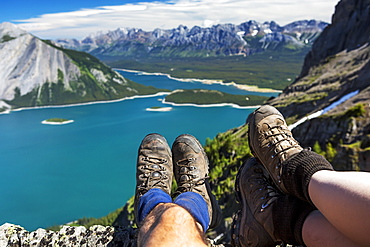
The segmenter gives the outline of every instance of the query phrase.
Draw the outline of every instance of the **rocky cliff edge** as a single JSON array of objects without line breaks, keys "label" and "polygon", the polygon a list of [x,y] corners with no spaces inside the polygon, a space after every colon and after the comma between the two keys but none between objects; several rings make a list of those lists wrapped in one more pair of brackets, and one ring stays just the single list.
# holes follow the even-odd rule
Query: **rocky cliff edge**
[{"label": "rocky cliff edge", "polygon": [[[368,140],[370,136],[370,0],[341,0],[336,7],[332,20],[332,24],[327,27],[313,45],[312,49],[306,56],[302,71],[297,80],[285,89],[280,96],[267,102],[278,108],[288,120],[289,124],[309,118],[293,129],[293,134],[303,147],[315,147],[314,151],[323,152],[337,170],[370,170],[370,144]],[[334,103],[350,94],[354,95],[339,104]],[[312,116],[330,107],[330,109],[318,117],[310,118]]]},{"label": "rocky cliff edge", "polygon": [[[19,247],[42,246],[51,246],[56,247],[60,246],[69,247],[129,247],[137,247],[136,243],[137,233],[136,229],[130,228],[120,228],[109,226],[97,226],[99,225],[92,226],[88,229],[82,226],[63,226],[61,230],[56,232],[43,229],[38,229],[34,231],[30,232],[19,226],[12,224],[6,223],[0,226],[0,247]],[[209,246],[221,247],[224,245],[214,245],[210,239],[209,241]]]}]

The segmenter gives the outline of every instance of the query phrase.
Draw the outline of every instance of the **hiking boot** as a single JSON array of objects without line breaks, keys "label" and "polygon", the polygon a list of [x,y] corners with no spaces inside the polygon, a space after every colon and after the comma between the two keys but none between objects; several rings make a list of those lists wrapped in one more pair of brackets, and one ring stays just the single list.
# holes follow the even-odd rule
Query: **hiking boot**
[{"label": "hiking boot", "polygon": [[158,134],[148,134],[142,141],[138,151],[136,178],[136,188],[134,208],[135,215],[135,219],[138,225],[138,206],[140,198],[151,189],[156,188],[163,190],[166,193],[170,195],[173,175],[172,154],[167,142],[165,138]]},{"label": "hiking boot", "polygon": [[209,228],[214,228],[221,222],[221,210],[214,195],[211,193],[211,189],[208,180],[208,174],[209,164],[208,159],[204,151],[202,146],[195,137],[185,134],[177,137],[172,147],[174,170],[174,174],[178,187],[175,193],[175,196],[185,192],[194,192],[200,194],[204,199],[207,205],[210,219]]},{"label": "hiking boot", "polygon": [[235,185],[236,197],[241,204],[241,208],[234,217],[231,232],[231,242],[232,246],[274,246],[282,242],[278,237],[274,236],[276,231],[273,224],[272,205],[281,195],[276,188],[271,185],[268,179],[268,174],[261,164],[259,164],[255,158],[251,158],[241,166],[238,172]]},{"label": "hiking boot", "polygon": [[281,179],[282,175],[282,163],[288,159],[293,155],[301,152],[303,149],[293,137],[291,131],[289,130],[284,118],[280,112],[275,108],[268,105],[264,105],[249,115],[247,122],[249,124],[248,137],[250,147],[253,154],[264,166],[270,175],[277,187],[283,192],[289,194],[286,187]]}]

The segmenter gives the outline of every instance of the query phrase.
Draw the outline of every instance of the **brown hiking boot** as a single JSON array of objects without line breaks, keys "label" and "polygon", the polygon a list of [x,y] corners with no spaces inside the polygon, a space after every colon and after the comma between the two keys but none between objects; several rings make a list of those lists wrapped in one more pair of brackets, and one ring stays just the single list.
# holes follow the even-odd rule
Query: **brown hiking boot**
[{"label": "brown hiking boot", "polygon": [[274,229],[272,210],[272,205],[281,195],[276,188],[272,186],[268,180],[268,174],[261,164],[259,164],[255,158],[251,158],[246,162],[245,162],[239,170],[237,176],[235,186],[237,200],[241,203],[241,208],[234,217],[231,232],[231,242],[232,246],[260,246],[274,246],[283,242],[275,236],[276,229]]},{"label": "brown hiking boot", "polygon": [[178,187],[175,196],[185,192],[194,192],[201,195],[207,203],[210,222],[209,228],[214,228],[221,222],[221,210],[214,195],[211,193],[211,189],[208,180],[208,171],[209,167],[208,159],[201,145],[196,138],[190,135],[184,134],[177,137],[172,147],[174,170],[174,174]]},{"label": "brown hiking boot", "polygon": [[253,154],[264,166],[279,189],[285,193],[289,193],[281,180],[282,172],[282,163],[288,159],[289,157],[302,151],[303,149],[293,137],[291,131],[289,130],[284,118],[280,112],[275,108],[268,105],[264,105],[249,115],[247,122],[249,126],[248,134],[249,144]]},{"label": "brown hiking boot", "polygon": [[135,219],[138,225],[137,209],[139,201],[142,196],[151,189],[158,188],[170,195],[173,175],[172,153],[165,138],[158,134],[148,134],[142,141],[138,151],[136,178],[136,188],[134,208],[135,214]]}]

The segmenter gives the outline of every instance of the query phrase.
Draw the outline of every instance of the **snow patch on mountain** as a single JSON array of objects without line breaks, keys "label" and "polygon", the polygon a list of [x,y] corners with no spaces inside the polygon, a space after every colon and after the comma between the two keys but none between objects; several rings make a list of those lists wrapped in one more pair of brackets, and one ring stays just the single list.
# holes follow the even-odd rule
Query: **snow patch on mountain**
[{"label": "snow patch on mountain", "polygon": [[323,109],[313,113],[301,119],[295,123],[287,127],[291,130],[310,119],[316,118],[328,112],[344,102],[350,99],[355,96],[359,93],[359,89],[355,91],[345,95],[338,100]]}]

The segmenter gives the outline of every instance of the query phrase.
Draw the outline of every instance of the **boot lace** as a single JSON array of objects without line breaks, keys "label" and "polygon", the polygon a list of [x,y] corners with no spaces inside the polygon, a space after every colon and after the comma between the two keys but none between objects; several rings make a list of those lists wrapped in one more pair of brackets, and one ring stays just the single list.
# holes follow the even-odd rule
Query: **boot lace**
[{"label": "boot lace", "polygon": [[279,175],[277,177],[279,183],[281,183],[282,167],[282,163],[286,158],[286,152],[293,148],[300,148],[299,144],[293,137],[290,130],[288,128],[281,126],[272,126],[274,127],[269,127],[269,131],[263,134],[268,142],[262,147],[268,148],[268,153],[271,159],[278,157],[279,158],[275,168],[278,172]]},{"label": "boot lace", "polygon": [[177,166],[180,167],[179,173],[180,175],[180,182],[178,186],[176,194],[179,194],[185,192],[197,192],[204,196],[204,191],[201,189],[199,187],[205,184],[206,180],[208,176],[203,177],[199,177],[198,175],[190,173],[193,171],[197,169],[197,167],[190,165],[196,161],[196,158],[191,157],[191,158],[182,159],[177,162]]},{"label": "boot lace", "polygon": [[166,169],[163,165],[168,163],[168,159],[146,156],[145,156],[141,158],[143,164],[138,168],[144,172],[138,177],[142,180],[142,184],[137,187],[141,194],[145,193],[149,190],[155,187],[156,188],[160,188],[165,189],[168,187],[168,183],[166,181],[168,178],[167,174]]},{"label": "boot lace", "polygon": [[262,200],[260,211],[262,212],[274,202],[282,194],[279,194],[276,188],[272,186],[270,181],[269,181],[267,177],[265,177],[261,168],[255,168],[255,174],[251,175],[249,181],[254,183],[254,187],[253,185],[251,193],[253,195],[252,198],[255,204],[259,202],[258,201]]}]

